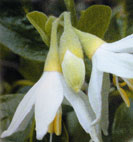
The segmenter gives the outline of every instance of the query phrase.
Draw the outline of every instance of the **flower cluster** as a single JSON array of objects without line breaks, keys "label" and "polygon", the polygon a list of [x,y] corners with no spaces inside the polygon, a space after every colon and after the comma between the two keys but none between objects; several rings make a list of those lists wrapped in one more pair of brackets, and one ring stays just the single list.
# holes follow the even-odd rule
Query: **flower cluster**
[{"label": "flower cluster", "polygon": [[[115,79],[115,84],[123,99],[128,107],[130,104],[129,99],[124,91],[119,84],[119,78],[123,79],[129,87],[133,89],[133,83],[129,80],[133,78],[133,34],[121,40],[117,41],[113,43],[107,43],[101,39],[94,35],[87,33],[81,31],[73,27],[72,28],[70,13],[65,11],[59,18],[54,18],[52,25],[49,51],[45,62],[44,71],[41,77],[37,83],[29,90],[20,103],[17,108],[13,118],[7,130],[2,133],[1,138],[9,136],[18,131],[24,130],[34,114],[35,115],[36,127],[37,139],[40,140],[45,136],[47,132],[51,133],[55,133],[57,135],[61,135],[61,122],[62,112],[61,105],[65,97],[73,108],[81,125],[86,132],[90,134],[91,138],[94,142],[102,142],[101,133],[101,129],[106,136],[108,133],[108,102],[109,86],[102,91],[104,84],[104,75],[108,80],[109,85],[109,74],[113,74]],[[84,57],[83,50],[86,55],[92,62],[92,71],[89,83],[88,92],[87,96],[81,89],[85,81],[85,70]],[[63,32],[59,36],[59,27],[63,26]]]}]

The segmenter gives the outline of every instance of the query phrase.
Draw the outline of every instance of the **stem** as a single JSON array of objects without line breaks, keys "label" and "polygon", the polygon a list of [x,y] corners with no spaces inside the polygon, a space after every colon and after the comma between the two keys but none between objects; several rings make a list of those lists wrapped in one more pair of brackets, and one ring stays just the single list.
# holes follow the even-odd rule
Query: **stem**
[{"label": "stem", "polygon": [[59,19],[58,19],[53,23],[52,27],[51,36],[50,46],[50,50],[51,48],[54,49],[52,48],[57,49],[58,47],[57,40],[58,42],[57,37],[57,30],[59,22]]},{"label": "stem", "polygon": [[67,10],[71,12],[71,15],[72,25],[75,26],[77,25],[77,20],[78,22],[77,18],[75,6],[74,0],[64,0]]},{"label": "stem", "polygon": [[33,142],[34,131],[35,125],[35,120],[33,120],[31,129],[30,136],[30,142]]},{"label": "stem", "polygon": [[50,138],[49,142],[52,142],[53,134],[54,133],[50,133]]},{"label": "stem", "polygon": [[71,21],[70,13],[69,12],[65,12],[64,15],[64,31],[69,31],[67,30],[72,28]]}]

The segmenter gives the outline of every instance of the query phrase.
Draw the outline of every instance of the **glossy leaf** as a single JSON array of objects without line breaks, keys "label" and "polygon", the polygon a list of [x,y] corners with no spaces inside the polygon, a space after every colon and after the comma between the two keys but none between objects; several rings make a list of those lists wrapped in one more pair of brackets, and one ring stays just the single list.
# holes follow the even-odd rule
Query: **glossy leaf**
[{"label": "glossy leaf", "polygon": [[46,49],[44,49],[44,46],[46,46],[32,41],[28,39],[26,39],[19,34],[15,32],[14,33],[11,29],[7,28],[4,26],[0,24],[0,44],[1,44],[7,48],[9,49],[16,54],[17,54],[25,58],[32,60],[41,61],[39,62],[44,62],[46,53]]}]

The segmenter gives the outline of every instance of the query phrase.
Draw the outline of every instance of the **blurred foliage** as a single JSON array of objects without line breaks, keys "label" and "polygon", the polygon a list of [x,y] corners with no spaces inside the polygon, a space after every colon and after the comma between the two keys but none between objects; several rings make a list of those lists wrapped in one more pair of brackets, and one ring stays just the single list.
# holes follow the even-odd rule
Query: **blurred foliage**
[{"label": "blurred foliage", "polygon": [[75,6],[75,4],[73,0],[64,0],[67,10],[71,12],[71,17],[72,25],[75,26],[77,25],[77,16]]},{"label": "blurred foliage", "polygon": [[69,134],[70,142],[78,142],[76,141],[81,142],[85,142],[90,140],[90,136],[86,133],[80,125],[76,115],[74,112],[69,112],[66,116],[66,126]]},{"label": "blurred foliage", "polygon": [[44,63],[36,61],[30,60],[24,58],[20,58],[19,71],[23,76],[25,79],[30,80],[34,82],[36,82],[40,77],[43,71],[43,69]]},{"label": "blurred foliage", "polygon": [[131,0],[123,0],[121,1],[117,0],[117,4],[112,10],[112,16],[109,28],[108,29],[108,30],[105,35],[105,39],[110,42],[112,42],[120,39],[128,35],[133,33],[133,23],[132,25],[133,19],[132,11],[133,9],[133,1]]},{"label": "blurred foliage", "polygon": [[44,47],[45,46],[38,43],[33,40],[28,40],[27,38],[23,38],[21,35],[16,33],[5,27],[1,25],[0,26],[0,32],[1,30],[0,39],[0,43],[4,46],[8,48],[13,52],[16,54],[20,55],[21,56],[32,60],[43,61],[44,61],[45,57],[46,51]]},{"label": "blurred foliage", "polygon": [[112,134],[112,141],[115,142],[120,140],[121,138],[121,142],[129,142],[133,141],[133,126],[132,128],[133,124],[133,99],[130,99],[131,106],[129,107],[131,108],[127,108],[125,104],[124,103],[119,106],[115,114],[115,117],[113,125]]},{"label": "blurred foliage", "polygon": [[[86,32],[92,33],[100,37],[104,37],[105,40],[111,42],[118,40],[132,33],[133,33],[133,0],[118,0],[114,1],[106,0],[75,0],[75,4],[72,0],[48,0],[0,0],[0,133],[5,129],[6,129],[10,122],[14,112],[18,104],[25,94],[34,83],[38,80],[42,73],[44,63],[48,50],[52,22],[54,21],[55,17],[59,16],[63,11],[67,10],[71,12],[72,16],[72,22],[74,26]],[[131,99],[131,108],[126,108],[117,92],[115,87],[111,83],[111,91],[109,101],[110,105],[109,110],[109,118],[110,122],[109,129],[109,136],[103,136],[104,142],[124,142],[133,141],[133,123],[133,100]],[[68,142],[73,142],[80,141],[84,142],[89,141],[90,137],[88,134],[86,134],[80,125],[72,108],[64,105],[63,108],[63,121],[62,136],[57,136],[53,135],[53,141]],[[31,122],[26,130],[22,132],[19,132],[8,138],[4,139],[0,139],[1,142],[37,142],[35,135],[35,129],[34,121]],[[40,13],[43,12],[48,16],[44,18],[43,24],[39,19],[38,14],[37,17],[32,17],[32,20],[28,21],[25,14],[35,10],[40,11]],[[90,77],[91,69],[91,63],[89,59],[85,59],[86,66],[87,78],[86,82],[88,82]],[[49,142],[49,134],[47,134],[41,142]],[[39,20],[36,24],[34,18]],[[34,27],[29,23],[31,22],[34,26]],[[34,29],[36,28],[39,32],[39,33]],[[112,9],[112,15],[110,14]],[[129,96],[132,96],[131,92]],[[83,11],[80,13],[81,9]],[[42,21],[42,16],[40,18]],[[59,30],[62,32],[62,29]]]}]

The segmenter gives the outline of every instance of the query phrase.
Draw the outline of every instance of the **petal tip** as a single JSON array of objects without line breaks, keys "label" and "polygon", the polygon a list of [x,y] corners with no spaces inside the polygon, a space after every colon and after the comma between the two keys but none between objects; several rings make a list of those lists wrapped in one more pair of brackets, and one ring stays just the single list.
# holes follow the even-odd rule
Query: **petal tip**
[{"label": "petal tip", "polygon": [[44,136],[44,134],[37,132],[37,137],[36,135],[37,140],[42,140]]},{"label": "petal tip", "polygon": [[42,140],[43,138],[46,134],[48,130],[48,128],[43,128],[42,130],[42,128],[39,130],[36,129],[36,139],[38,140]]},{"label": "petal tip", "polygon": [[9,136],[10,135],[8,131],[7,130],[5,131],[1,134],[0,138],[4,138]]}]

